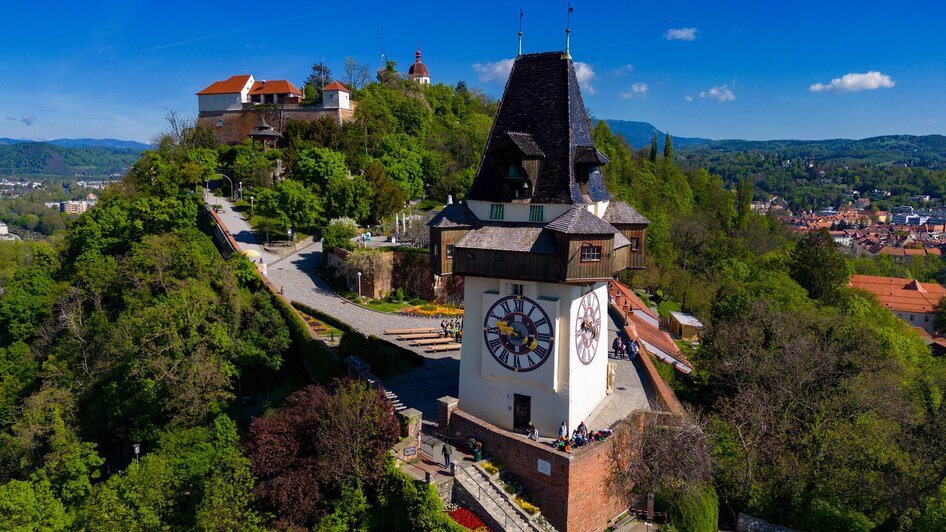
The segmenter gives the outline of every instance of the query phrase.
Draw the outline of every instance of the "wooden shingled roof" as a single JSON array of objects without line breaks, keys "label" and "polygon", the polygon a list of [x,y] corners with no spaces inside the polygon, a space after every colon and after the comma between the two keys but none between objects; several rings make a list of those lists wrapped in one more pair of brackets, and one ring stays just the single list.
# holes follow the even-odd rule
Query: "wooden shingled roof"
[{"label": "wooden shingled roof", "polygon": [[[520,147],[542,155],[531,198],[531,203],[582,204],[610,199],[599,172],[592,172],[584,195],[575,176],[575,163],[590,165],[606,162],[594,146],[573,62],[561,52],[542,53],[521,55],[514,62],[479,168],[466,198],[470,200],[501,201],[504,175],[493,152],[512,141]],[[510,132],[531,137],[531,143],[520,145],[522,137],[512,138]]]},{"label": "wooden shingled roof", "polygon": [[596,216],[584,208],[576,206],[567,211],[562,215],[548,223],[546,227],[551,230],[568,234],[614,234],[619,232],[616,228]]},{"label": "wooden shingled roof", "polygon": [[605,221],[614,224],[651,224],[650,220],[641,214],[625,202],[617,200],[611,200],[602,218]]}]

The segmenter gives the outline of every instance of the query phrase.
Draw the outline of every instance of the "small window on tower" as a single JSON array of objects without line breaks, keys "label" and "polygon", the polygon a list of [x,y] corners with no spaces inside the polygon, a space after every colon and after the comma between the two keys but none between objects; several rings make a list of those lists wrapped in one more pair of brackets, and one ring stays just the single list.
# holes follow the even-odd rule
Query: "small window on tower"
[{"label": "small window on tower", "polygon": [[504,204],[491,204],[490,211],[490,220],[504,220]]},{"label": "small window on tower", "polygon": [[450,243],[446,244],[446,258],[451,260],[454,256],[454,245],[453,243]]},{"label": "small window on tower", "polygon": [[596,262],[601,260],[601,246],[589,244],[584,244],[580,249],[580,262]]},{"label": "small window on tower", "polygon": [[525,285],[513,283],[508,285],[509,289],[508,290],[509,295],[518,296],[525,296]]},{"label": "small window on tower", "polygon": [[544,206],[538,205],[530,206],[529,219],[530,222],[544,222]]},{"label": "small window on tower", "polygon": [[634,237],[630,239],[630,246],[632,251],[639,251],[640,247],[640,238],[638,237]]}]

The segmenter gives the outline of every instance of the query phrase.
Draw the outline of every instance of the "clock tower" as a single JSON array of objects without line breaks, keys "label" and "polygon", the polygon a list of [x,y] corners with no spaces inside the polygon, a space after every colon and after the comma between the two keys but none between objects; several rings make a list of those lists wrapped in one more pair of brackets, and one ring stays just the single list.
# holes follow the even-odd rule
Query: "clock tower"
[{"label": "clock tower", "polygon": [[649,221],[624,202],[612,199],[598,170],[608,159],[595,148],[571,57],[558,52],[520,55],[514,64],[474,180],[464,202],[448,205],[429,223],[431,236],[431,269],[438,275],[464,275],[464,334],[460,365],[458,409],[503,429],[523,431],[531,421],[543,436],[555,436],[562,421],[572,430],[592,413],[606,395],[608,366],[607,283],[618,270],[643,267],[644,232]]}]

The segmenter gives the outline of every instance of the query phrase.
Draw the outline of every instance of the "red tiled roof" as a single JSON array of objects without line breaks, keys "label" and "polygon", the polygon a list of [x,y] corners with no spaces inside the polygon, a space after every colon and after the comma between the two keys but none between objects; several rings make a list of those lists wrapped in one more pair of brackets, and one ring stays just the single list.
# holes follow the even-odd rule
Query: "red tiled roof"
[{"label": "red tiled roof", "polygon": [[236,75],[222,81],[216,81],[208,87],[197,93],[197,95],[220,94],[225,94],[240,93],[251,77],[251,75]]},{"label": "red tiled roof", "polygon": [[271,80],[269,81],[256,81],[250,90],[250,95],[259,94],[287,94],[289,93],[301,96],[302,94],[300,90],[287,80]]},{"label": "red tiled roof", "polygon": [[868,291],[875,295],[882,305],[894,311],[928,313],[932,312],[933,307],[946,295],[946,288],[936,283],[921,283],[915,280],[901,278],[860,275],[851,275],[850,286]]},{"label": "red tiled roof", "polygon": [[340,91],[348,93],[350,92],[349,89],[339,82],[338,81],[334,81],[327,86],[323,88],[323,92],[326,91]]}]

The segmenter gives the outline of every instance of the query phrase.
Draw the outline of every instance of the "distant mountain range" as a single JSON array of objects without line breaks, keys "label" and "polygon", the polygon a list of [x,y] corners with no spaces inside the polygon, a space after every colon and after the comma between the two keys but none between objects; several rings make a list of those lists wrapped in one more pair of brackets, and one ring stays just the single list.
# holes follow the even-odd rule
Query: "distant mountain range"
[{"label": "distant mountain range", "polygon": [[[99,178],[124,174],[127,170],[141,155],[141,147],[80,146],[73,147],[43,142],[21,141],[3,144],[7,139],[0,139],[0,176],[20,178],[25,177],[40,179],[53,178]],[[114,141],[119,143],[128,141]]]},{"label": "distant mountain range", "polygon": [[82,138],[76,139],[57,139],[42,141],[20,139],[0,138],[0,145],[11,145],[29,143],[42,143],[65,147],[76,148],[98,147],[128,149],[142,151],[149,149],[150,145],[135,141],[112,139],[111,138],[101,139]]},{"label": "distant mountain range", "polygon": [[[645,122],[630,121],[607,119],[605,121],[613,133],[623,136],[626,141],[636,150],[642,148],[649,147],[655,133],[658,134],[658,149],[662,152],[664,143],[665,132],[659,130],[652,124]],[[712,139],[679,137],[671,133],[674,148],[680,148],[711,143]]]},{"label": "distant mountain range", "polygon": [[[678,154],[695,154],[759,152],[780,155],[784,158],[809,158],[824,162],[838,162],[846,164],[860,164],[883,165],[897,163],[933,168],[946,168],[946,135],[889,135],[859,139],[793,140],[748,141],[744,140],[716,140],[701,138],[678,137],[671,133],[674,147]],[[654,134],[658,132],[659,148],[662,152],[665,134],[650,123],[605,119],[613,133],[621,135],[636,149],[649,147]]]}]

